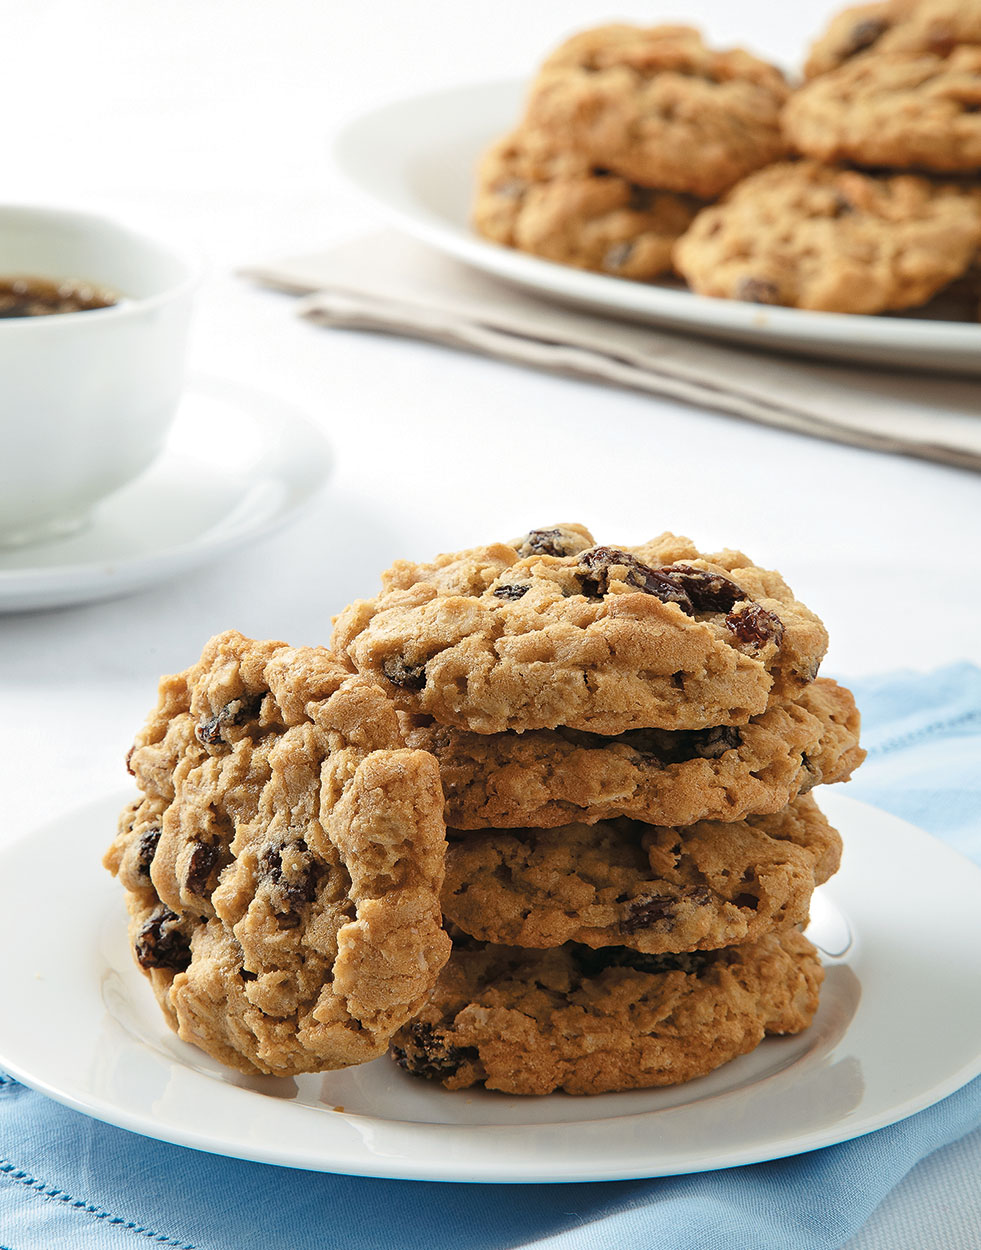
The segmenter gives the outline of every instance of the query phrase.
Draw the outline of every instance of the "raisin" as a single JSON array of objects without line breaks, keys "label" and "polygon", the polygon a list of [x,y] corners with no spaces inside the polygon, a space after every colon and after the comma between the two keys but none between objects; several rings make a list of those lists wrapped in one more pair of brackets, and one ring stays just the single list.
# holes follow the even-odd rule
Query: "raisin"
[{"label": "raisin", "polygon": [[494,596],[500,599],[514,601],[519,599],[524,596],[530,588],[528,585],[506,584],[495,588],[493,592]]},{"label": "raisin", "polygon": [[621,964],[642,972],[656,974],[674,971],[681,971],[688,975],[699,975],[705,968],[712,952],[688,952],[664,954],[648,954],[627,950]]},{"label": "raisin", "polygon": [[200,897],[205,894],[210,877],[221,856],[220,847],[199,842],[195,844],[191,854],[185,878],[185,886],[190,893]]},{"label": "raisin", "polygon": [[668,920],[674,916],[677,900],[669,896],[654,896],[638,899],[631,904],[627,915],[620,923],[620,930],[628,935],[652,927],[662,920]]},{"label": "raisin", "polygon": [[947,24],[941,20],[930,23],[926,35],[926,50],[940,57],[948,57],[958,44],[958,34]]},{"label": "raisin", "polygon": [[580,558],[578,576],[583,594],[590,598],[601,598],[609,593],[611,569],[618,568],[626,570],[620,577],[623,582],[657,598],[663,603],[675,603],[689,615],[694,611],[687,593],[660,571],[647,566],[630,554],[614,548],[602,546],[584,552]]},{"label": "raisin", "polygon": [[844,53],[846,58],[865,50],[877,41],[889,28],[889,24],[886,20],[879,18],[866,18],[856,23],[850,30],[847,45]]},{"label": "raisin", "polygon": [[248,696],[244,695],[230,701],[216,713],[198,725],[195,732],[198,740],[203,746],[226,745],[223,735],[224,729],[229,726],[237,726],[256,716],[260,710],[262,699],[261,695]]},{"label": "raisin", "polygon": [[478,1058],[477,1048],[461,1048],[447,1044],[444,1037],[433,1024],[417,1021],[408,1025],[407,1031],[410,1041],[410,1048],[395,1047],[392,1052],[400,1066],[416,1075],[432,1079],[441,1079],[455,1074],[464,1061]]},{"label": "raisin", "polygon": [[679,970],[689,974],[699,974],[709,962],[712,952],[690,952],[659,954],[649,954],[622,947],[610,947],[594,950],[584,946],[577,946],[571,949],[582,976],[591,979],[610,967],[627,967],[642,972],[654,974]]},{"label": "raisin", "polygon": [[736,284],[735,299],[759,304],[778,305],[782,302],[777,284],[768,280],[752,277],[745,277]]},{"label": "raisin", "polygon": [[282,847],[270,845],[263,849],[258,858],[258,867],[262,876],[267,878],[274,884],[278,884],[282,876]]},{"label": "raisin", "polygon": [[725,618],[725,625],[733,633],[739,641],[759,649],[772,640],[780,647],[784,630],[783,624],[775,614],[755,603],[751,603],[740,608],[738,612],[732,612]]},{"label": "raisin", "polygon": [[717,726],[706,730],[690,731],[691,758],[718,759],[729,750],[738,748],[743,743],[739,728],[728,726]]},{"label": "raisin", "polygon": [[150,869],[162,832],[160,827],[152,827],[147,829],[141,834],[137,850],[135,870],[139,876],[148,880],[150,876]]},{"label": "raisin", "polygon": [[166,907],[160,907],[142,927],[134,945],[137,962],[145,970],[156,968],[167,969],[179,972],[185,970],[191,961],[189,938],[179,929],[180,918]]},{"label": "raisin", "polygon": [[258,974],[243,967],[238,971],[243,981],[250,982],[257,980]]},{"label": "raisin", "polygon": [[526,558],[533,555],[543,555],[561,558],[578,553],[584,546],[584,540],[580,534],[557,527],[550,529],[539,529],[530,531],[521,539],[512,544],[521,558]]},{"label": "raisin", "polygon": [[413,690],[422,690],[426,684],[425,661],[421,664],[409,664],[404,658],[395,656],[385,660],[382,666],[383,674],[392,684],[404,689]]},{"label": "raisin", "polygon": [[125,756],[125,764],[127,771],[130,775],[135,776],[135,772],[132,766],[132,758],[137,748],[135,744],[130,747]]},{"label": "raisin", "polygon": [[747,892],[736,895],[732,900],[734,905],[739,908],[756,910],[759,904],[759,899],[754,895]]},{"label": "raisin", "polygon": [[727,751],[741,746],[742,738],[739,728],[727,726],[718,726],[702,730],[681,730],[669,731],[653,728],[627,731],[615,737],[607,737],[568,730],[563,730],[563,736],[570,742],[594,749],[620,743],[662,767],[695,759],[717,759]]},{"label": "raisin", "polygon": [[855,211],[855,205],[841,192],[837,191],[834,196],[831,215],[835,218],[839,218],[847,215]]},{"label": "raisin", "polygon": [[602,269],[611,272],[617,272],[622,269],[629,259],[634,250],[634,242],[621,242],[612,246],[607,250],[602,259]]},{"label": "raisin", "polygon": [[283,881],[282,886],[285,897],[294,908],[315,900],[319,883],[323,875],[322,866],[314,863],[310,863],[296,881]]},{"label": "raisin", "polygon": [[681,564],[662,567],[659,571],[688,596],[696,612],[729,612],[738,601],[746,598],[745,592],[731,580],[723,575]]},{"label": "raisin", "polygon": [[303,860],[299,866],[287,871],[283,867],[283,846],[269,845],[261,852],[257,865],[261,874],[270,884],[278,889],[283,907],[277,911],[280,925],[288,929],[299,927],[302,921],[301,909],[316,898],[318,887],[325,873],[325,866],[310,859],[306,842],[301,838],[290,844],[290,849]]},{"label": "raisin", "polygon": [[631,211],[642,212],[649,212],[654,204],[654,191],[648,188],[636,186],[631,186],[628,207]]}]

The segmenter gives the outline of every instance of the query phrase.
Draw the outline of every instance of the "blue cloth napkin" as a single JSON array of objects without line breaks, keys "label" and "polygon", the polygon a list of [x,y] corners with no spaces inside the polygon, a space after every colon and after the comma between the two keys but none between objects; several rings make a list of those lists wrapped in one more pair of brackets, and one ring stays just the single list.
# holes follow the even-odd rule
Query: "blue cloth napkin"
[{"label": "blue cloth napkin", "polygon": [[[144,1244],[199,1250],[509,1250],[533,1244],[542,1250],[837,1250],[919,1159],[981,1125],[981,1078],[926,1111],[861,1138],[798,1157],[706,1174],[652,1180],[576,1185],[482,1185],[387,1181],[310,1173],[215,1157],[130,1134],[74,1113],[0,1074],[0,1250],[112,1250]],[[847,792],[920,824],[981,863],[981,670],[964,663],[928,675],[905,673],[851,683],[864,714],[864,741],[870,757]]]}]

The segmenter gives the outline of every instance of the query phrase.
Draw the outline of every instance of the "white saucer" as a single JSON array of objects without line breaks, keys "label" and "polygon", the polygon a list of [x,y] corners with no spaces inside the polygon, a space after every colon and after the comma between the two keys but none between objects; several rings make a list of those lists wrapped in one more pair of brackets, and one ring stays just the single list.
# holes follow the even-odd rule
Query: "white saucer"
[{"label": "white saucer", "polygon": [[[897,1121],[954,1091],[981,1072],[981,871],[942,842],[882,811],[822,790],[821,803],[845,839],[843,869],[815,895],[810,932],[828,972],[814,1025],[797,1037],[770,1037],[756,1050],[685,1086],[578,1098],[561,1094],[525,1099],[475,1090],[452,1092],[402,1072],[387,1058],[344,1071],[287,1079],[248,1077],[223,1067],[170,1032],[129,950],[122,890],[99,864],[129,794],[109,795],[28,834],[0,854],[0,948],[14,953],[0,964],[0,1067],[43,1093],[90,1115],[144,1135],[220,1154],[287,1166],[368,1176],[451,1181],[513,1182],[610,1180],[698,1171],[782,1157],[844,1141]],[[45,864],[45,906],[23,890]]]},{"label": "white saucer", "polygon": [[211,560],[229,550],[267,534],[290,521],[314,498],[330,471],[332,458],[328,443],[315,426],[288,407],[267,396],[230,382],[196,379],[190,383],[163,454],[143,475],[99,506],[86,528],[63,539],[0,552],[0,612],[32,610],[106,599],[130,593]]}]

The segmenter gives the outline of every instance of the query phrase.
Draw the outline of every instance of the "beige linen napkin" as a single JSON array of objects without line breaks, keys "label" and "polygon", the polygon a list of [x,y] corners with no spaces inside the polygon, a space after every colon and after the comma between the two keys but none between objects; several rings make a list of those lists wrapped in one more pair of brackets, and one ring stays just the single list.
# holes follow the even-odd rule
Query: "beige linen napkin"
[{"label": "beige linen napkin", "polygon": [[963,468],[981,470],[981,382],[892,373],[870,366],[846,366],[759,353],[590,313],[541,298],[481,272],[392,231],[354,240],[323,253],[248,267],[246,275],[277,288],[309,296],[299,305],[302,314],[321,324],[416,337],[548,369],[645,390],[770,425],[871,449],[907,454]]}]

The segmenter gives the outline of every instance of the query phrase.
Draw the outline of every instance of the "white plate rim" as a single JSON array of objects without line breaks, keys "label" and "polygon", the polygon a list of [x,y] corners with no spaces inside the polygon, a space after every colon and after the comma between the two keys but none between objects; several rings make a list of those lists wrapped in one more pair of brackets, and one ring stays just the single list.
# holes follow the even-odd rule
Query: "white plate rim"
[{"label": "white plate rim", "polygon": [[[527,84],[518,79],[498,79],[409,95],[353,117],[333,134],[330,149],[334,165],[394,223],[414,237],[473,266],[540,293],[623,317],[682,327],[709,335],[734,336],[758,346],[782,346],[847,359],[845,351],[866,350],[895,356],[898,362],[913,352],[919,357],[938,354],[938,367],[958,360],[966,367],[977,364],[981,346],[981,325],[916,318],[845,314],[756,305],[734,300],[724,300],[574,269],[481,239],[466,226],[426,207],[408,186],[403,171],[410,160],[425,153],[436,135],[430,120],[435,117],[444,128],[443,136],[459,134],[475,105],[482,111],[499,101],[500,123],[484,140],[503,134],[517,121],[517,104]],[[403,137],[408,133],[414,136],[407,146]]]},{"label": "white plate rim", "polygon": [[[207,1129],[198,1124],[162,1122],[100,1097],[91,1089],[38,1070],[36,1054],[18,1053],[17,1043],[0,1035],[0,1066],[26,1085],[80,1112],[144,1135],[217,1154],[292,1167],[398,1179],[500,1182],[576,1182],[672,1175],[741,1165],[792,1155],[855,1138],[895,1122],[942,1099],[981,1073],[981,1049],[940,1079],[872,1111],[775,1140],[768,1148],[735,1146],[701,1157],[643,1157],[612,1168],[594,1160],[563,1161],[560,1167],[544,1159],[535,1168],[519,1144],[523,1135],[541,1136],[542,1125],[527,1126],[409,1123],[361,1115],[333,1114],[291,1103],[274,1104],[286,1138],[304,1121],[296,1117],[316,1116],[316,1149],[297,1147],[286,1142],[238,1138],[214,1126],[225,1122],[214,1110],[216,1102],[231,1117],[247,1124],[258,1096],[266,1113],[275,1101],[211,1078],[193,1069],[171,1064],[173,1078],[210,1108]],[[874,838],[882,850],[890,839],[905,840],[953,876],[954,888],[973,890],[981,898],[981,870],[941,842],[893,816],[836,794],[822,801],[833,821],[853,825],[852,836],[868,822],[879,826]],[[617,1131],[623,1116],[548,1124],[543,1138],[558,1141],[578,1122],[579,1131],[592,1138]],[[32,840],[63,827],[59,819],[0,851],[0,865],[15,866],[18,855],[34,857]],[[0,969],[5,1002],[16,1012],[18,993],[37,994],[26,970],[20,983],[10,966]],[[114,794],[72,814],[77,835],[80,814],[115,809],[130,796]],[[85,861],[95,884],[95,896],[106,897],[96,856],[94,866]],[[0,873],[0,903],[4,880],[16,880],[14,872]],[[628,1119],[661,1115],[656,1111],[631,1113]],[[370,1130],[366,1136],[359,1130],[359,1122]]]},{"label": "white plate rim", "polygon": [[[299,518],[314,502],[333,470],[334,458],[329,440],[312,420],[287,403],[260,390],[232,380],[196,374],[187,381],[185,396],[208,397],[230,404],[255,417],[264,428],[276,430],[281,446],[255,478],[275,479],[289,488],[288,496],[272,509],[255,510],[234,520],[234,508],[219,521],[191,539],[168,546],[165,540],[157,550],[112,560],[92,560],[0,570],[0,612],[21,612],[93,601],[128,594],[208,562],[249,542],[268,537]],[[141,489],[139,478],[124,489],[132,494]],[[166,447],[159,460],[149,467],[148,474],[167,456]]]}]

